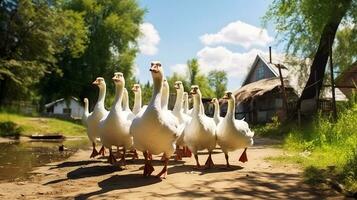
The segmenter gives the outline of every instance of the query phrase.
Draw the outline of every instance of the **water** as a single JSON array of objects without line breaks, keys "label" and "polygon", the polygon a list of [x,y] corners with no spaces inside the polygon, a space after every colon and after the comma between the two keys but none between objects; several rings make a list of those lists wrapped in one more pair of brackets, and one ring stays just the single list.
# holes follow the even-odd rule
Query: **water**
[{"label": "water", "polygon": [[[48,163],[53,162],[64,160],[70,156],[80,148],[87,148],[89,143],[86,138],[79,138],[77,139],[73,139],[61,141],[27,141],[25,142],[15,141],[4,143],[0,143],[0,181],[4,180],[25,179],[30,175],[29,172],[35,167],[41,166]],[[68,150],[61,152],[57,149],[62,143]]]}]

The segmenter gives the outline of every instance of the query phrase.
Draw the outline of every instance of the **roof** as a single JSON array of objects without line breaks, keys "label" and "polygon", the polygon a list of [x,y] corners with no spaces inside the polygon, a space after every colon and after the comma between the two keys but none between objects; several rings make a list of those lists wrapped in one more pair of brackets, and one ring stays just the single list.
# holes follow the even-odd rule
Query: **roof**
[{"label": "roof", "polygon": [[[56,104],[65,100],[65,98],[61,98],[61,99],[56,100],[44,105],[46,109],[47,108],[53,106]],[[71,99],[77,102],[79,102],[78,98],[72,96]]]},{"label": "roof", "polygon": [[339,89],[347,96],[353,95],[352,94],[352,90],[356,91],[357,85],[357,62],[355,62],[346,70],[340,74],[341,75],[336,78],[336,84]]},{"label": "roof", "polygon": [[[281,84],[280,78],[274,77],[276,78],[271,78],[263,79],[247,84],[235,91],[233,93],[236,98],[237,102],[242,102],[255,97],[260,96],[280,86]],[[286,79],[285,78],[284,83],[285,87],[293,89],[289,83],[290,82]]]}]

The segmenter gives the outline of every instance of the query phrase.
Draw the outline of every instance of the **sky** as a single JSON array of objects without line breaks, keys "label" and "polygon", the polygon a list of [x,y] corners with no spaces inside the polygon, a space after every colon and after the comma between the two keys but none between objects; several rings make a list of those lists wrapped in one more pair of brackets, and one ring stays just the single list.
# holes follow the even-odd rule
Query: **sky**
[{"label": "sky", "polygon": [[159,60],[164,68],[165,76],[170,76],[174,72],[184,74],[187,68],[186,63],[188,59],[197,58],[200,65],[201,73],[206,74],[210,71],[215,69],[227,71],[228,77],[228,90],[235,90],[239,88],[243,79],[247,73],[250,66],[258,53],[268,56],[268,46],[273,46],[273,52],[279,52],[275,37],[276,33],[274,27],[270,24],[266,27],[262,29],[262,17],[268,8],[271,0],[167,0],[139,0],[140,6],[146,9],[146,13],[144,17],[144,22],[140,27],[142,34],[138,42],[140,52],[136,60],[135,74],[141,83],[145,83],[152,80],[149,71],[150,61]]}]

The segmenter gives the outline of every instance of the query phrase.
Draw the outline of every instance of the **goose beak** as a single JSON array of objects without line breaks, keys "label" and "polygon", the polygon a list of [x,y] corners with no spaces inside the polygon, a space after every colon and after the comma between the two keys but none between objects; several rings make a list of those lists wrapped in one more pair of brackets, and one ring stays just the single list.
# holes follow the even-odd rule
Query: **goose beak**
[{"label": "goose beak", "polygon": [[122,80],[118,79],[120,78],[114,77],[111,79],[115,82],[120,82]]},{"label": "goose beak", "polygon": [[99,85],[99,82],[96,80],[91,83],[94,85]]}]

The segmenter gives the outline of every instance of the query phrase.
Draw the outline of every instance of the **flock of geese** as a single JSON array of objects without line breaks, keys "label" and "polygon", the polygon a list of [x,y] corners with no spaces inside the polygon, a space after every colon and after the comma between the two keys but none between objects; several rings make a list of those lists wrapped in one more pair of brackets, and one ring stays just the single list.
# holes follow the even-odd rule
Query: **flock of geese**
[{"label": "flock of geese", "polygon": [[[155,61],[151,63],[150,71],[153,79],[153,92],[149,105],[142,106],[141,93],[141,89],[139,84],[134,84],[132,90],[135,95],[134,105],[132,110],[129,108],[128,93],[125,87],[125,80],[123,74],[119,72],[114,73],[113,79],[115,86],[115,99],[109,112],[105,109],[104,104],[106,92],[106,85],[103,78],[99,77],[92,83],[99,87],[99,96],[96,105],[91,113],[88,112],[88,99],[84,99],[85,105],[85,112],[83,118],[83,122],[87,128],[87,133],[93,147],[91,158],[100,154],[104,155],[105,148],[109,148],[109,154],[108,161],[112,164],[118,163],[117,162],[112,150],[113,145],[124,150],[121,155],[121,161],[125,166],[125,159],[126,151],[132,151],[135,157],[137,157],[136,150],[143,152],[145,163],[143,175],[150,176],[154,170],[151,163],[153,154],[155,155],[162,154],[162,159],[164,166],[161,172],[156,177],[165,178],[167,174],[167,166],[170,157],[175,154],[175,159],[179,161],[183,157],[191,157],[191,151],[194,156],[197,168],[201,168],[198,157],[198,151],[207,149],[209,155],[204,167],[209,168],[214,166],[211,155],[217,143],[225,154],[226,164],[229,169],[228,152],[240,149],[244,150],[239,160],[242,162],[247,162],[246,148],[253,145],[253,139],[254,133],[249,128],[248,124],[243,120],[236,120],[234,116],[235,110],[235,99],[231,92],[225,92],[223,99],[228,100],[228,109],[225,118],[220,117],[218,100],[215,97],[212,101],[215,106],[214,118],[207,117],[204,112],[199,86],[193,85],[190,92],[193,99],[193,108],[190,110],[188,106],[188,94],[185,92],[181,81],[175,82],[176,96],[176,101],[173,110],[168,110],[169,87],[168,83],[165,79],[163,67],[160,62]],[[96,149],[96,141],[100,141],[102,146],[98,153]]]}]

